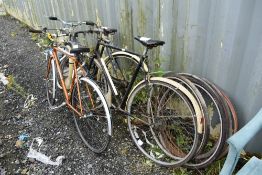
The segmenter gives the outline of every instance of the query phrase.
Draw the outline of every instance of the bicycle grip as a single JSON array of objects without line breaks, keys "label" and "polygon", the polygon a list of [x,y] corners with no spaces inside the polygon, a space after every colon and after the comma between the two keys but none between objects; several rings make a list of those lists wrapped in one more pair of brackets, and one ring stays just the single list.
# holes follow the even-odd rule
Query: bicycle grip
[{"label": "bicycle grip", "polygon": [[42,30],[29,29],[29,32],[34,33],[43,33]]},{"label": "bicycle grip", "polygon": [[113,34],[117,32],[117,29],[105,27],[102,27],[104,34],[108,35],[109,34],[113,35]]},{"label": "bicycle grip", "polygon": [[86,26],[87,25],[94,26],[96,24],[94,22],[90,21],[85,21]]},{"label": "bicycle grip", "polygon": [[49,18],[48,16],[49,20],[59,20],[57,19],[59,18],[55,17],[50,16]]}]

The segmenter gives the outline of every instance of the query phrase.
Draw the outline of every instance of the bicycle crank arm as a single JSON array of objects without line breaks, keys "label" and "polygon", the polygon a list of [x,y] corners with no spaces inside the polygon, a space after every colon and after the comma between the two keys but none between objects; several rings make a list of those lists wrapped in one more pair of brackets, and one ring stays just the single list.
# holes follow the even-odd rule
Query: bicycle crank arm
[{"label": "bicycle crank arm", "polygon": [[49,107],[50,110],[56,110],[66,105],[66,102],[64,102],[60,105],[55,107]]}]

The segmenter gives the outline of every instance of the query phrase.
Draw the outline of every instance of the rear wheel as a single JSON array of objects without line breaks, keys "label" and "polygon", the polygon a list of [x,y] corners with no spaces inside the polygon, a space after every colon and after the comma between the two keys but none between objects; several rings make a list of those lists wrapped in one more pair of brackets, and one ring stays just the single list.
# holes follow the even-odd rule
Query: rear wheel
[{"label": "rear wheel", "polygon": [[80,96],[81,100],[79,100],[77,85],[75,84],[72,95],[72,104],[78,111],[82,111],[81,110],[80,104],[82,104],[83,114],[82,116],[78,116],[78,115],[74,113],[74,121],[78,132],[80,136],[83,141],[92,151],[96,153],[100,153],[104,151],[107,147],[109,143],[112,132],[111,123],[111,117],[106,100],[98,86],[91,80],[87,78],[82,78],[79,80],[79,84]]}]

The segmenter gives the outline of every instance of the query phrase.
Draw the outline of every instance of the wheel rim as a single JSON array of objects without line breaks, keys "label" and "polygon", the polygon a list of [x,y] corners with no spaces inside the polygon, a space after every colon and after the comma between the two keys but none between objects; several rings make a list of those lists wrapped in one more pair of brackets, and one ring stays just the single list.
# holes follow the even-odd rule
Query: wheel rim
[{"label": "wheel rim", "polygon": [[[179,166],[189,160],[194,154],[196,150],[196,145],[198,140],[198,136],[197,132],[196,123],[194,125],[195,133],[194,138],[194,142],[191,151],[185,157],[179,158],[177,160],[170,158],[160,146],[157,140],[155,139],[157,131],[152,132],[152,127],[158,123],[152,123],[153,120],[151,116],[145,115],[138,120],[136,119],[141,116],[139,108],[145,111],[148,107],[148,101],[143,101],[147,97],[139,97],[141,95],[137,93],[146,94],[140,91],[143,87],[142,84],[139,88],[139,86],[134,90],[132,96],[131,94],[127,103],[127,109],[130,114],[131,112],[132,118],[130,115],[128,118],[128,125],[131,136],[136,145],[140,150],[146,156],[153,161],[161,165],[168,166]],[[136,100],[135,96],[138,96],[140,99]],[[195,117],[191,118],[196,122]],[[140,104],[139,100],[142,101]]]}]

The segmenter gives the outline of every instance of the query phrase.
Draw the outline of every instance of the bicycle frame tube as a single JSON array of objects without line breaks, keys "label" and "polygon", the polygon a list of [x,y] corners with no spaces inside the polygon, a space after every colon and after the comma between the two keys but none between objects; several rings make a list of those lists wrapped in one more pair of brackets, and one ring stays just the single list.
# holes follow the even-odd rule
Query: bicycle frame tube
[{"label": "bicycle frame tube", "polygon": [[[144,55],[142,55],[137,53],[127,50],[124,48],[117,47],[111,44],[108,44],[102,41],[98,41],[97,45],[98,47],[101,46],[106,47],[104,48],[109,48],[114,50],[123,51],[131,54],[134,55],[141,57]],[[97,47],[95,48],[97,49]]]},{"label": "bicycle frame tube", "polygon": [[[51,61],[51,59],[54,59],[56,64],[57,70],[60,78],[63,91],[66,101],[67,106],[80,116],[84,115],[83,114],[83,109],[81,100],[80,96],[80,92],[79,85],[78,81],[74,81],[77,80],[78,80],[77,70],[77,66],[78,62],[75,56],[64,50],[59,48],[60,47],[53,47],[52,57],[48,63],[48,68],[47,77],[48,77]],[[60,65],[59,58],[58,60],[57,52],[61,52],[66,55],[70,57],[74,62],[73,70],[72,81],[70,86],[70,90],[68,91],[66,87],[65,82],[63,78],[62,71]],[[75,82],[76,82],[78,97],[80,105],[80,111],[79,111],[71,105],[70,101],[72,98],[72,93]]]},{"label": "bicycle frame tube", "polygon": [[135,70],[135,71],[131,79],[130,83],[129,83],[123,98],[120,105],[120,108],[123,109],[125,108],[127,99],[129,94],[136,79],[139,72],[140,67],[141,68],[144,61],[145,57],[141,57],[141,59]]}]

